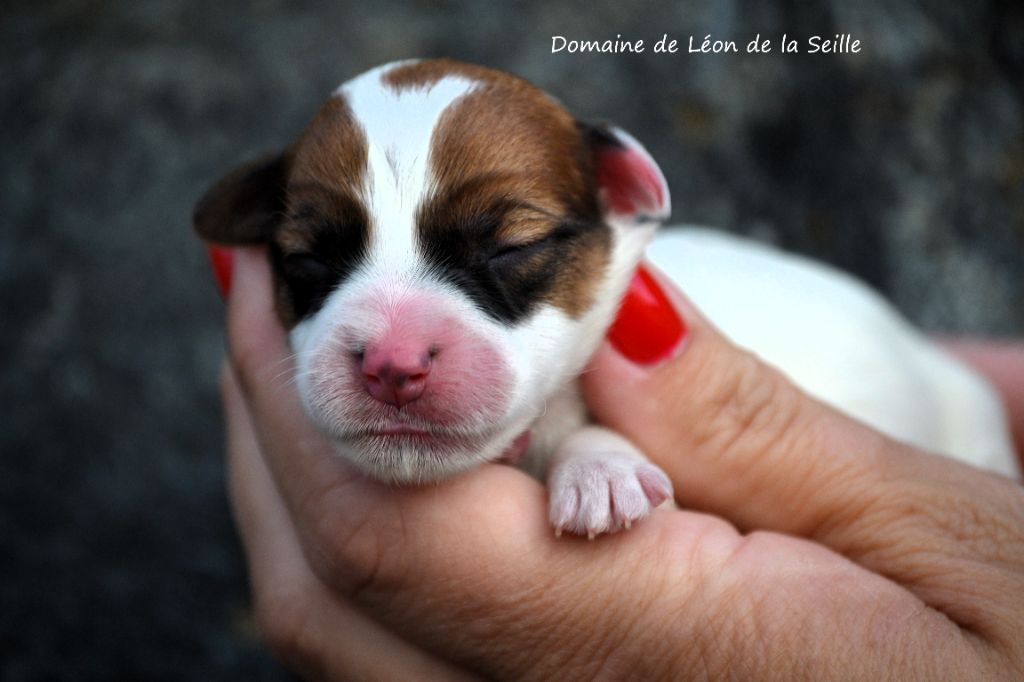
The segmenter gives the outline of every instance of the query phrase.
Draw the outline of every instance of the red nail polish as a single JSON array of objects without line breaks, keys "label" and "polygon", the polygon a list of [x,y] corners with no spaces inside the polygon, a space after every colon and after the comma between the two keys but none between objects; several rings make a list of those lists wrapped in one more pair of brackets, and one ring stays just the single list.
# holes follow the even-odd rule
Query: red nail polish
[{"label": "red nail polish", "polygon": [[232,249],[228,248],[211,245],[207,245],[209,261],[214,275],[215,280],[222,297],[226,298],[230,290],[230,286],[232,277],[233,259],[234,254]]},{"label": "red nail polish", "polygon": [[616,319],[608,333],[608,337],[614,348],[621,354],[637,364],[650,365],[666,359],[675,351],[686,334],[688,328],[653,276],[642,266],[637,270],[624,298]]}]

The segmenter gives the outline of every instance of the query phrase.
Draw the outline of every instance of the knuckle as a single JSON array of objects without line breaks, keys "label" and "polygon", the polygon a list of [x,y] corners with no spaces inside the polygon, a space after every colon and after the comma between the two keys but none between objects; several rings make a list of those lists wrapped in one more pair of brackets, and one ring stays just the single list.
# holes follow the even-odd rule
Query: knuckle
[{"label": "knuckle", "polygon": [[987,476],[979,479],[980,494],[963,496],[964,500],[956,499],[956,506],[962,508],[965,512],[954,518],[950,518],[949,509],[946,509],[947,527],[953,536],[970,546],[980,555],[989,556],[1009,566],[1020,566],[1024,561],[1024,492],[1018,484]]},{"label": "knuckle", "polygon": [[952,554],[979,557],[1008,566],[1019,565],[1024,558],[1024,494],[994,477],[971,476],[969,486],[939,485],[929,481],[904,484],[902,495],[879,506],[883,523],[903,531],[903,537],[917,542],[904,542],[912,551],[926,554],[940,548]]},{"label": "knuckle", "polygon": [[694,546],[688,569],[693,578],[693,586],[684,597],[673,604],[672,617],[664,620],[676,621],[686,634],[681,638],[662,638],[668,641],[681,641],[680,645],[671,645],[662,652],[664,659],[671,662],[670,669],[698,671],[701,679],[728,679],[736,677],[736,660],[742,660],[745,671],[741,678],[759,676],[754,672],[765,664],[767,653],[780,644],[768,630],[765,615],[773,610],[767,602],[772,590],[750,589],[750,580],[746,576],[745,562],[759,560],[747,558],[763,553],[760,547],[762,535],[756,532],[745,536],[738,535],[734,527],[726,522],[715,519],[706,521],[687,543]]},{"label": "knuckle", "polygon": [[879,496],[871,508],[861,515],[861,523],[847,535],[844,553],[870,570],[882,573],[909,590],[961,628],[1003,648],[1017,639],[1006,635],[1015,627],[1004,618],[1007,613],[1020,608],[1020,601],[1007,596],[1023,593],[1020,567],[1024,561],[1024,516],[1012,512],[1013,503],[1006,495],[1024,497],[995,477],[968,475],[959,466],[935,471],[935,479],[926,474],[920,479],[899,481],[899,487]]},{"label": "knuckle", "polygon": [[400,514],[376,514],[370,509],[354,510],[351,505],[331,502],[335,495],[347,495],[347,489],[335,486],[326,491],[311,494],[299,503],[305,508],[300,514],[312,520],[309,540],[306,544],[308,557],[315,574],[322,580],[341,589],[355,599],[368,595],[394,591],[407,584],[410,574],[407,561],[405,525]]},{"label": "knuckle", "polygon": [[787,442],[797,421],[800,406],[799,393],[781,374],[763,364],[753,355],[744,353],[731,359],[729,365],[712,368],[714,375],[707,382],[706,404],[709,408],[709,418],[695,428],[696,448],[709,451],[716,456],[743,455],[753,452],[765,452]]},{"label": "knuckle", "polygon": [[861,494],[866,504],[860,513],[862,544],[871,547],[887,543],[914,557],[964,557],[1017,573],[1024,564],[1024,489],[1017,483],[932,454],[909,450],[910,458],[888,463],[885,477],[876,481],[871,494]]}]

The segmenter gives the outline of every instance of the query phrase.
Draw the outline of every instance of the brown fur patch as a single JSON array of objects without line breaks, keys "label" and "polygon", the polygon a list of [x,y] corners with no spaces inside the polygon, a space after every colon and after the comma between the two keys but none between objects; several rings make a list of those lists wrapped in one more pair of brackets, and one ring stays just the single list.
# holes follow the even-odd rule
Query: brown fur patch
[{"label": "brown fur patch", "polygon": [[[499,248],[540,241],[566,223],[591,224],[593,229],[566,243],[558,259],[532,259],[533,267],[558,268],[548,287],[538,293],[542,300],[576,318],[593,303],[593,293],[609,259],[610,233],[602,222],[598,204],[590,148],[580,133],[575,119],[543,91],[521,79],[502,72],[444,59],[403,65],[385,74],[382,81],[397,89],[425,87],[448,75],[460,75],[478,82],[478,88],[451,106],[443,115],[433,136],[430,163],[436,183],[431,201],[420,216],[457,215],[470,224],[474,215],[487,214],[498,201],[507,207],[492,236]],[[428,220],[420,223],[421,236],[428,238],[432,226]]]},{"label": "brown fur patch", "polygon": [[322,185],[336,192],[357,196],[365,175],[367,164],[367,142],[361,129],[354,119],[348,104],[341,96],[334,95],[322,106],[295,145],[295,151],[289,181],[289,191],[295,186],[309,183]]},{"label": "brown fur patch", "polygon": [[497,78],[516,79],[511,75],[481,66],[444,58],[419,61],[415,61],[397,66],[387,71],[382,77],[382,83],[397,90],[429,86],[446,76],[462,76],[468,79],[481,82],[486,82]]},{"label": "brown fur patch", "polygon": [[288,269],[285,264],[288,257],[300,254],[314,254],[336,272],[344,272],[348,260],[365,245],[367,224],[364,207],[360,195],[367,166],[367,142],[346,101],[341,96],[332,96],[319,110],[293,147],[292,159],[285,200],[285,212],[280,226],[274,234],[272,252],[278,272],[277,309],[286,326],[292,327],[305,313],[296,297],[296,287],[284,276]]}]

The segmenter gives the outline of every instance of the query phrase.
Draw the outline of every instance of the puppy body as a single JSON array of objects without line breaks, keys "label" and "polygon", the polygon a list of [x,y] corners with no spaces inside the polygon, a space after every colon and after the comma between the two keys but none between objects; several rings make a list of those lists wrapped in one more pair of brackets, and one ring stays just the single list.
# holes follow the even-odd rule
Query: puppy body
[{"label": "puppy body", "polygon": [[984,380],[938,348],[902,318],[882,297],[848,275],[813,261],[760,244],[707,229],[689,227],[664,229],[648,251],[648,256],[685,290],[698,307],[731,339],[777,367],[808,393],[889,435],[929,451],[940,453],[1012,477],[1019,475],[1006,417],[998,396]]},{"label": "puppy body", "polygon": [[[625,527],[671,496],[670,481],[627,441],[603,428],[588,425],[575,379],[602,339],[631,276],[657,226],[669,213],[668,188],[656,164],[636,140],[617,128],[579,123],[546,94],[508,74],[445,60],[388,64],[344,84],[320,111],[301,138],[282,153],[236,170],[212,188],[196,207],[195,224],[202,237],[219,243],[267,243],[278,286],[277,307],[296,353],[297,384],[310,416],[333,441],[339,453],[371,477],[393,482],[423,482],[454,475],[483,461],[521,458],[525,467],[548,480],[554,527],[591,535]],[[789,347],[790,354],[766,353],[768,361],[799,360],[802,347],[823,339],[791,328],[762,345],[758,333],[739,339],[756,350]],[[737,294],[696,300],[727,326],[749,308],[736,281],[717,283]],[[705,240],[668,244],[668,269],[723,253]],[[809,372],[818,394],[842,408],[853,402],[846,390],[827,391],[837,374],[822,367]],[[745,272],[743,251],[764,255],[754,247],[737,247],[726,259]],[[770,278],[777,268],[766,255],[756,265]],[[884,355],[892,350],[879,341],[862,353]],[[903,346],[922,356],[933,352],[919,341]],[[926,425],[938,413],[890,426]],[[806,383],[797,362],[783,369]],[[879,392],[866,386],[864,405]],[[902,328],[891,337],[909,338],[913,332]],[[844,362],[838,351],[832,369]]]}]

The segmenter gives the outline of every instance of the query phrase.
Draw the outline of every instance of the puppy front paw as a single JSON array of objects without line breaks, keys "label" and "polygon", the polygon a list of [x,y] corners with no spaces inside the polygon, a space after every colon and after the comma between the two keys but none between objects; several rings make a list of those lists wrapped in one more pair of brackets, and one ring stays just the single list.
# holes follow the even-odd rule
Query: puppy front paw
[{"label": "puppy front paw", "polygon": [[651,510],[672,497],[673,493],[672,483],[661,469],[640,457],[627,441],[614,437],[626,447],[607,448],[620,443],[603,444],[600,448],[583,450],[576,447],[556,464],[549,477],[549,517],[557,536],[566,531],[592,538],[601,533],[613,533],[623,528],[629,528],[633,522],[647,515]]}]

